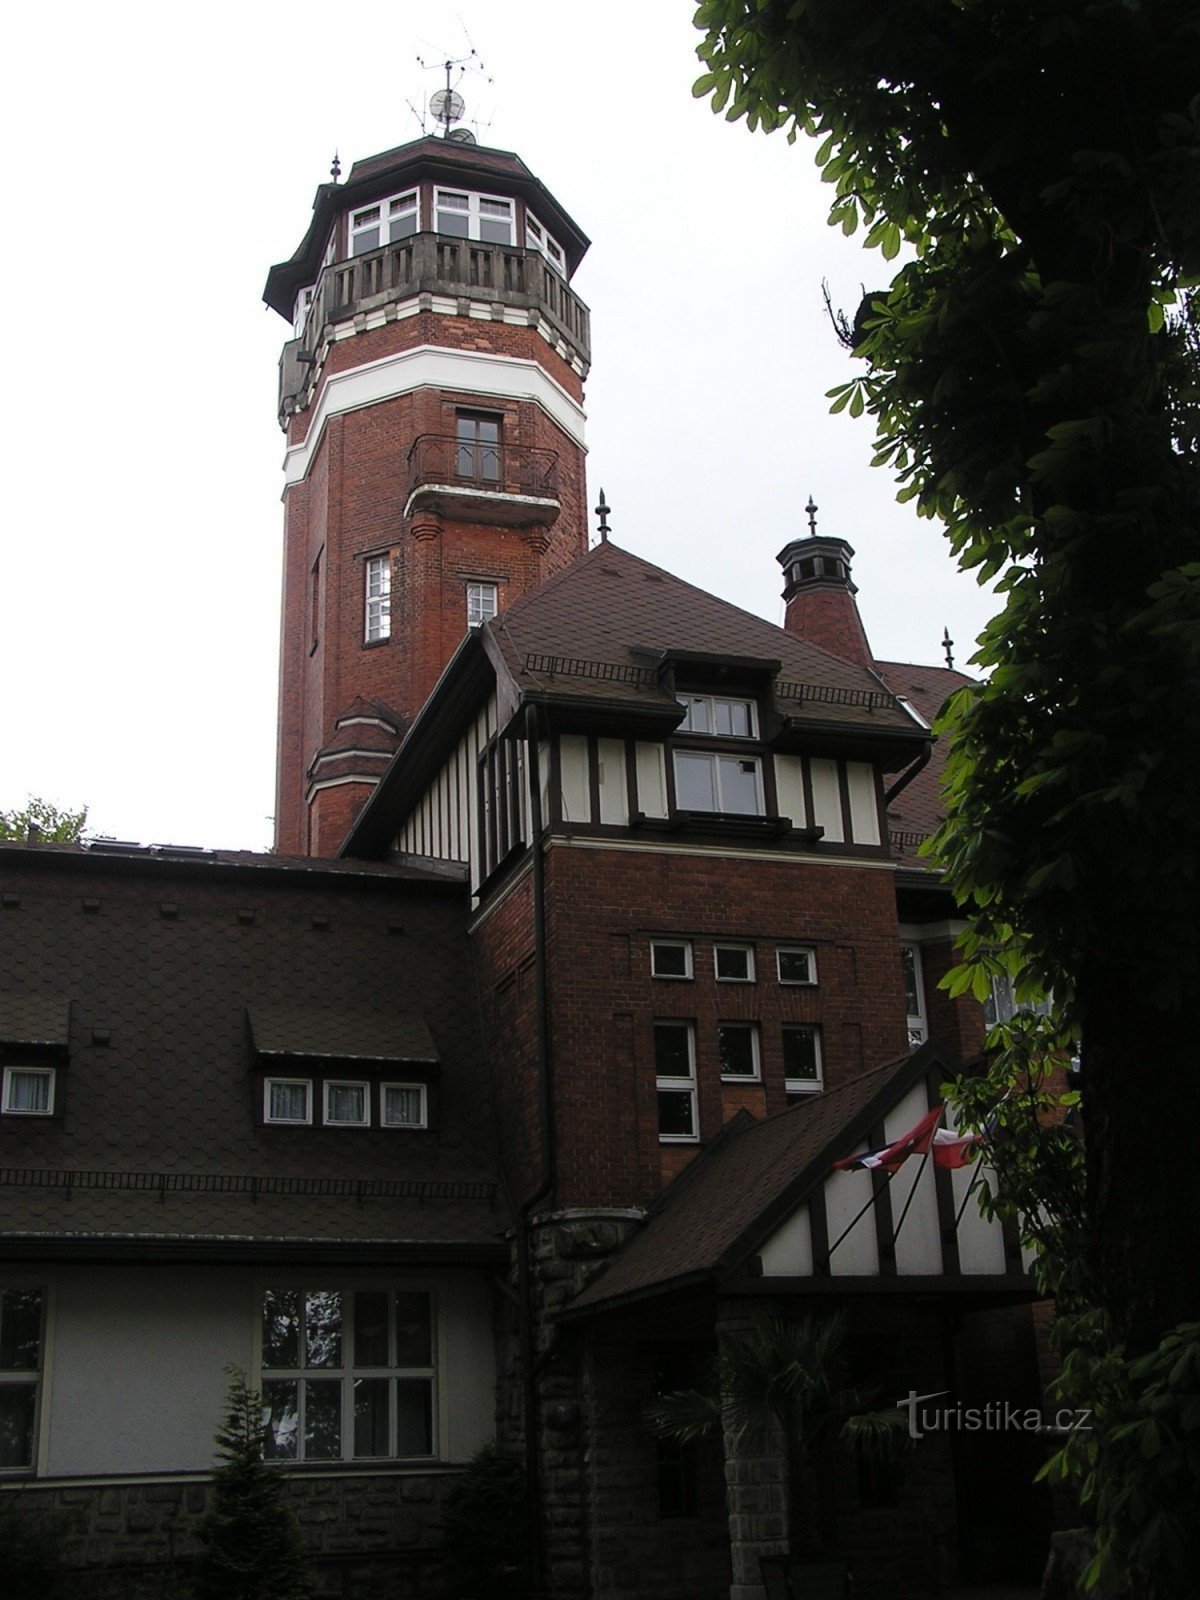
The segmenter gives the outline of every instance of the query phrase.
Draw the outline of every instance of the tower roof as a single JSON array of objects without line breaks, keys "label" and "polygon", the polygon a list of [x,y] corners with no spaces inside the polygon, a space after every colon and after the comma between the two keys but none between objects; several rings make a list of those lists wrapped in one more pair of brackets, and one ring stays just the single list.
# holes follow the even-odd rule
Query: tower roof
[{"label": "tower roof", "polygon": [[589,247],[590,240],[545,186],[515,153],[471,144],[462,144],[436,136],[428,136],[354,163],[344,184],[319,184],[314,198],[312,221],[293,257],[270,268],[263,297],[268,305],[290,321],[297,291],[313,283],[319,275],[326,240],[336,215],[353,207],[360,207],[422,180],[463,185],[484,183],[505,195],[515,197],[527,204],[561,244],[571,276]]}]

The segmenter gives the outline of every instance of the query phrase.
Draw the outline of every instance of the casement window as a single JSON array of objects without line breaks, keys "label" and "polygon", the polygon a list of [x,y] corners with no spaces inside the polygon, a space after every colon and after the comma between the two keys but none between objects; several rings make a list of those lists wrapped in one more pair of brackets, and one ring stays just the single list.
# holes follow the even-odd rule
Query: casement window
[{"label": "casement window", "polygon": [[717,944],[714,948],[715,978],[720,982],[737,982],[746,983],[755,981],[755,965],[753,947],[745,945]]},{"label": "casement window", "polygon": [[357,256],[418,232],[418,197],[416,189],[400,195],[392,196],[370,206],[351,213],[349,227],[349,250],[351,256]]},{"label": "casement window", "polygon": [[365,1127],[371,1124],[370,1086],[365,1081],[325,1080],[323,1091],[323,1118],[325,1125],[343,1127]]},{"label": "casement window", "polygon": [[679,810],[736,815],[764,815],[765,807],[761,762],[756,758],[676,749],[674,756],[676,803]]},{"label": "casement window", "polygon": [[313,1286],[272,1286],[263,1293],[261,1332],[261,1387],[266,1454],[274,1460],[300,1462],[430,1458],[435,1453],[434,1410],[435,1359],[433,1306],[430,1294],[420,1289]]},{"label": "casement window", "polygon": [[908,1039],[910,1047],[916,1048],[926,1041],[928,1034],[920,946],[910,942],[901,945],[901,968],[906,1004]]},{"label": "casement window", "polygon": [[810,947],[785,947],[777,950],[777,970],[779,983],[786,985],[802,985],[811,986],[817,984],[817,975],[815,953]]},{"label": "casement window", "polygon": [[34,1466],[37,1432],[38,1406],[43,1364],[44,1291],[40,1288],[11,1286],[0,1289],[0,1473],[28,1471]]},{"label": "casement window", "polygon": [[479,857],[482,877],[486,878],[511,852],[524,842],[524,745],[521,741],[493,739],[480,755],[477,774],[478,795]]},{"label": "casement window", "polygon": [[539,252],[561,275],[566,276],[566,267],[564,253],[558,244],[532,215],[526,213],[526,245]]},{"label": "casement window", "polygon": [[495,484],[501,481],[501,418],[490,414],[460,411],[456,415],[455,473],[458,478],[485,484]]},{"label": "casement window", "polygon": [[677,979],[692,979],[693,973],[691,942],[682,940],[652,940],[650,945],[651,975],[656,978]]},{"label": "casement window", "polygon": [[691,1023],[660,1021],[654,1024],[654,1042],[659,1134],[661,1142],[697,1142],[698,1134],[695,1069],[694,1032]]},{"label": "casement window", "polygon": [[512,245],[515,241],[514,204],[512,200],[494,196],[438,188],[435,193],[435,228],[437,232],[486,242]]},{"label": "casement window", "polygon": [[823,1086],[820,1029],[813,1025],[784,1025],[782,1035],[785,1081],[785,1089],[790,1103],[802,1095],[820,1091]]},{"label": "casement window", "polygon": [[309,1125],[312,1121],[312,1082],[308,1080],[267,1077],[264,1086],[264,1122],[270,1124]]},{"label": "casement window", "polygon": [[50,1117],[55,1113],[56,1069],[52,1067],[13,1066],[3,1068],[2,1097],[0,1107],[4,1115],[39,1117]]},{"label": "casement window", "polygon": [[717,1031],[721,1079],[747,1081],[758,1081],[761,1077],[761,1064],[758,1025],[743,1023],[724,1023],[718,1025]]},{"label": "casement window", "polygon": [[293,326],[294,338],[302,338],[315,292],[315,286],[310,286],[299,290],[294,303],[294,313]]},{"label": "casement window", "polygon": [[425,1085],[408,1083],[383,1083],[380,1089],[381,1101],[380,1114],[381,1126],[388,1128],[426,1129],[428,1125],[427,1091]]},{"label": "casement window", "polygon": [[389,554],[368,557],[364,564],[364,639],[368,644],[389,639],[391,631],[391,564]]},{"label": "casement window", "polygon": [[469,581],[466,586],[467,594],[467,624],[469,629],[477,628],[497,615],[498,605],[498,586],[495,582],[477,581]]},{"label": "casement window", "polygon": [[752,700],[705,695],[683,694],[678,697],[685,710],[685,715],[678,731],[712,735],[719,737],[754,738],[757,734],[756,708]]}]

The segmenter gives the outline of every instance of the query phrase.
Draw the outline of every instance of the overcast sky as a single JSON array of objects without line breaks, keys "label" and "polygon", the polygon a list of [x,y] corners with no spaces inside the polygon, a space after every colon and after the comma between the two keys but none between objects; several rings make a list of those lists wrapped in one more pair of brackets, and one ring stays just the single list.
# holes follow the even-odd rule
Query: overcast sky
[{"label": "overcast sky", "polygon": [[475,49],[487,70],[455,77],[479,141],[518,152],[594,241],[573,283],[592,310],[593,369],[587,390],[590,504],[605,487],[616,541],[752,611],[781,620],[779,548],[803,530],[809,491],[820,505],[820,528],[852,542],[861,611],[877,657],[938,661],[947,624],[961,664],[993,606],[953,565],[938,529],[895,504],[891,477],[870,467],[870,422],[829,416],[825,391],[853,373],[824,316],[821,282],[852,312],[861,288],[885,283],[884,263],[825,225],[829,194],[813,167],[812,147],[726,125],[690,95],[697,68],[688,1],[463,0],[459,3],[211,3],[197,7],[68,3],[20,10],[7,24],[0,115],[10,194],[1,264],[8,378],[2,387],[5,509],[2,577],[0,810],[32,793],[91,810],[91,830],[133,840],[261,849],[270,841],[273,800],[283,441],[275,420],[276,361],[288,327],[260,303],[267,267],[294,251],[335,149],[349,163],[420,135],[419,109],[444,79],[420,66]]}]

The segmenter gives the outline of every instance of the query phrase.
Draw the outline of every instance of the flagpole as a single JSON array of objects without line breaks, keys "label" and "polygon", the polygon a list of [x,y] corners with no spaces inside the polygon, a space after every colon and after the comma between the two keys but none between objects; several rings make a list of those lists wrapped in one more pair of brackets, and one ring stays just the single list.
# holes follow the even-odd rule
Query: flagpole
[{"label": "flagpole", "polygon": [[892,1238],[892,1244],[895,1245],[929,1158],[931,1147],[924,1152],[921,1165],[916,1175],[896,1226]]},{"label": "flagpole", "polygon": [[[826,1252],[826,1259],[828,1259],[871,1207],[875,1204],[881,1191],[877,1192],[872,1185],[872,1193],[865,1203]],[[889,1171],[886,1175],[886,1180],[889,1184],[896,1173]]]}]

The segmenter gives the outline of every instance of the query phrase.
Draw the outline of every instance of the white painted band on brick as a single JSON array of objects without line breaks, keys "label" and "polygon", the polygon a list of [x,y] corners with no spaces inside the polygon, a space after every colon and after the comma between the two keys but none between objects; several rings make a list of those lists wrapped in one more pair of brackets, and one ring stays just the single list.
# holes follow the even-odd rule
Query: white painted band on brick
[{"label": "white painted band on brick", "polygon": [[306,792],[306,803],[310,802],[317,793],[324,790],[354,784],[367,785],[373,789],[378,785],[381,773],[377,772],[352,774],[309,782]]},{"label": "white painted band on brick", "polygon": [[290,485],[304,480],[329,418],[425,388],[441,388],[506,399],[526,400],[536,403],[580,448],[584,446],[585,413],[580,405],[542,367],[532,360],[422,345],[332,376],[325,384],[304,443],[288,448],[284,460],[285,483]]},{"label": "white painted band on brick", "polygon": [[546,848],[573,848],[631,853],[655,853],[771,862],[778,866],[820,867],[837,866],[896,872],[899,865],[896,861],[844,855],[820,855],[807,848],[803,854],[788,854],[783,852],[722,845],[688,845],[664,841],[645,842],[608,840],[576,835],[571,836],[551,835],[546,842]]}]

